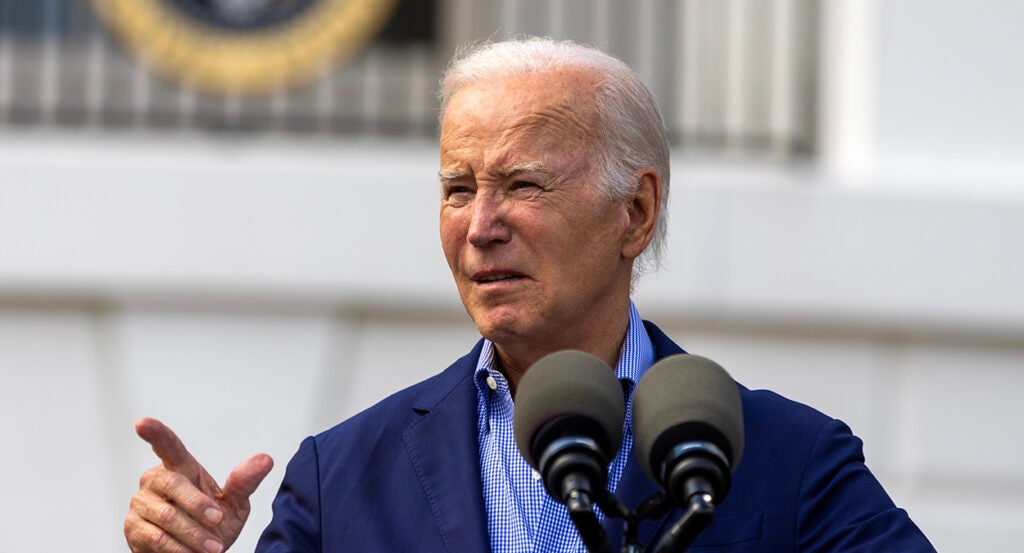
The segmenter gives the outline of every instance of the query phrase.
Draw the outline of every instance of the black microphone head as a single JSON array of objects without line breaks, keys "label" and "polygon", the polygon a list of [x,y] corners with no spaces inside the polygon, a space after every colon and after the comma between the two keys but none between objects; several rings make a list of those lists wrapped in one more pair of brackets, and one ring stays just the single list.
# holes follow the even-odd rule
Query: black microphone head
[{"label": "black microphone head", "polygon": [[514,435],[519,451],[531,466],[538,470],[540,457],[552,441],[568,436],[582,436],[594,440],[609,463],[613,459],[621,444],[625,408],[622,388],[612,369],[600,359],[583,351],[565,350],[547,355],[531,366],[521,379],[516,392],[514,415]]},{"label": "black microphone head", "polygon": [[694,355],[675,355],[663,359],[651,367],[636,386],[633,402],[633,422],[636,454],[642,468],[651,480],[663,484],[662,465],[673,448],[682,443],[699,441],[711,443],[724,453],[731,471],[735,470],[742,456],[744,443],[742,405],[737,385],[727,372],[716,363],[706,358]]}]

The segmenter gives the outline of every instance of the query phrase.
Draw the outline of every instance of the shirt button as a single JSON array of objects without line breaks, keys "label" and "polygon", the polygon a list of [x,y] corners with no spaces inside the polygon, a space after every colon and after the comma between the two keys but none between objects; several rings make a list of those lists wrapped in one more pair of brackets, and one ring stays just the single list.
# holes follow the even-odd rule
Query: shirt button
[{"label": "shirt button", "polygon": [[537,470],[533,470],[532,473],[533,478],[535,481],[539,481],[541,479],[541,475]]},{"label": "shirt button", "polygon": [[492,376],[488,375],[486,379],[486,380],[488,387],[492,390],[496,390],[497,386],[498,386],[497,382]]}]

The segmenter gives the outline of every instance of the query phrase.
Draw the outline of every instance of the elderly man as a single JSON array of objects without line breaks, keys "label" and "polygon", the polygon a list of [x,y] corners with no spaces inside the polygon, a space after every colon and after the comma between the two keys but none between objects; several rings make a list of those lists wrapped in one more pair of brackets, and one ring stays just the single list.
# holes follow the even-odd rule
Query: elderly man
[{"label": "elderly man", "polygon": [[[400,392],[318,436],[305,439],[289,465],[274,506],[274,518],[260,540],[259,552],[428,551],[585,551],[564,507],[551,499],[512,444],[512,414],[516,385],[531,365],[546,354],[565,349],[584,350],[608,362],[622,382],[627,408],[623,446],[609,468],[608,487],[631,508],[657,490],[633,459],[630,407],[634,385],[656,360],[683,351],[653,325],[642,320],[630,300],[631,284],[643,267],[655,265],[664,238],[669,146],[653,96],[626,65],[596,50],[571,43],[530,39],[484,45],[454,61],[442,80],[440,233],[443,249],[464,306],[483,337],[470,353],[436,376]],[[721,551],[934,551],[903,510],[896,508],[864,464],[859,440],[840,422],[774,394],[741,389],[746,431],[745,453],[728,496],[693,549]],[[234,470],[222,489],[190,455],[170,430],[147,418],[136,427],[164,462],[144,475],[125,523],[126,537],[134,552],[220,552],[234,542],[248,514],[248,497],[271,468],[270,458],[257,454]],[[678,512],[641,525],[639,539],[650,544]],[[604,522],[614,544],[622,536],[621,524]]]}]

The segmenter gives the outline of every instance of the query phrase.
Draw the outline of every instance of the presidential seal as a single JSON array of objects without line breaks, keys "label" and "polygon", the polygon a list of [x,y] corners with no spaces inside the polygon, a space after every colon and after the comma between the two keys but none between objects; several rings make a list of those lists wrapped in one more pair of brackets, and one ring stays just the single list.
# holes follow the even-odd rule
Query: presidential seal
[{"label": "presidential seal", "polygon": [[157,73],[190,87],[206,92],[245,95],[266,93],[306,81],[316,76],[328,65],[343,62],[369,41],[384,24],[395,6],[395,0],[91,0],[102,20],[127,47]]}]

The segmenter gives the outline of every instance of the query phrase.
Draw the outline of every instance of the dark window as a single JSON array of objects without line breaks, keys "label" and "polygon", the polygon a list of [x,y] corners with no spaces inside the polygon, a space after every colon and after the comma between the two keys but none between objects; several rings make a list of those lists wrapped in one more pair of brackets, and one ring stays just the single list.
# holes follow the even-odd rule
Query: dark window
[{"label": "dark window", "polygon": [[393,45],[404,45],[414,43],[429,45],[434,43],[436,36],[436,0],[399,0],[391,18],[376,39],[378,43]]}]

